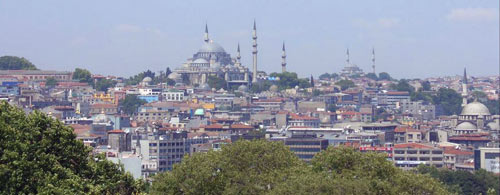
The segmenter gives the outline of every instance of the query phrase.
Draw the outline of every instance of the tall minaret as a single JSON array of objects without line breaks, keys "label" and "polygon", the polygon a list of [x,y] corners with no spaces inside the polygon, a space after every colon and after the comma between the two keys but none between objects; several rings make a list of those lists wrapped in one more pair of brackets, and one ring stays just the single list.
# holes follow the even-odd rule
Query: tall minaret
[{"label": "tall minaret", "polygon": [[462,103],[462,107],[466,106],[467,104],[468,88],[467,90],[467,81],[466,68],[464,68],[464,73],[462,81],[462,97],[463,99]]},{"label": "tall minaret", "polygon": [[282,65],[282,71],[283,73],[286,72],[286,63],[287,65],[286,60],[286,55],[285,44],[283,41],[282,52],[282,62],[281,67]]},{"label": "tall minaret", "polygon": [[205,31],[204,38],[205,43],[208,43],[209,42],[208,29],[208,24],[206,23]]},{"label": "tall minaret", "polygon": [[241,65],[241,61],[240,48],[240,44],[238,43],[237,49],[236,62],[236,66],[240,66]]},{"label": "tall minaret", "polygon": [[347,67],[350,63],[349,54],[349,50],[347,47],[346,56],[346,61]]},{"label": "tall minaret", "polygon": [[376,74],[375,63],[375,51],[373,47],[372,50],[372,62],[373,74]]},{"label": "tall minaret", "polygon": [[253,72],[252,83],[256,83],[257,81],[257,52],[258,54],[257,47],[257,35],[256,26],[256,22],[254,19],[253,34],[252,32],[253,38],[252,36],[253,42],[253,52],[252,50],[253,56]]}]

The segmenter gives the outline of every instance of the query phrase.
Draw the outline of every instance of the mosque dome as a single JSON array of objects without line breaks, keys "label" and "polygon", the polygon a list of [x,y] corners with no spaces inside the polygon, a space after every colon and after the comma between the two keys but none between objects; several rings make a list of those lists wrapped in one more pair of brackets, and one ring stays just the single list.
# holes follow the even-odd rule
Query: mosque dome
[{"label": "mosque dome", "polygon": [[480,103],[481,102],[474,101],[474,102],[467,104],[462,110],[461,115],[491,115],[488,109],[484,104]]},{"label": "mosque dome", "polygon": [[205,114],[204,109],[198,108],[200,109],[196,109],[194,113],[194,115],[201,116],[203,116]]},{"label": "mosque dome", "polygon": [[456,126],[455,130],[475,130],[478,128],[475,125],[469,122],[463,122]]},{"label": "mosque dome", "polygon": [[331,123],[330,117],[326,116],[325,116],[321,118],[320,122],[324,124]]},{"label": "mosque dome", "polygon": [[241,85],[238,87],[238,91],[244,92],[248,90],[248,87],[245,85]]},{"label": "mosque dome", "polygon": [[206,90],[210,90],[211,89],[209,85],[206,83],[202,84],[198,87],[201,89]]},{"label": "mosque dome", "polygon": [[269,91],[273,92],[277,92],[278,90],[278,86],[276,85],[272,85],[269,89]]},{"label": "mosque dome", "polygon": [[142,82],[146,82],[147,83],[152,81],[152,78],[150,77],[144,77],[142,81]]},{"label": "mosque dome", "polygon": [[181,76],[179,73],[175,72],[174,72],[168,75],[169,80],[170,79],[174,80],[178,80],[182,77]]},{"label": "mosque dome", "polygon": [[108,121],[108,117],[105,115],[107,114],[101,113],[99,114],[94,118],[94,122],[97,123],[107,123]]},{"label": "mosque dome", "polygon": [[211,41],[207,43],[204,43],[198,52],[207,53],[225,53],[225,50],[218,44]]}]

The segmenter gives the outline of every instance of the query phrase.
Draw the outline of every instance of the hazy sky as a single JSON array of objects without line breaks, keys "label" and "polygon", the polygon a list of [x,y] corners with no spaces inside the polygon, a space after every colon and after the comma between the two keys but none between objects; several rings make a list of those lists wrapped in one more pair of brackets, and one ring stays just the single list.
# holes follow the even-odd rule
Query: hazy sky
[{"label": "hazy sky", "polygon": [[499,75],[499,0],[417,0],[397,1],[393,0],[299,1],[279,0],[257,1],[221,1],[159,0],[155,1],[97,0],[74,1],[66,0],[0,0],[0,56],[13,55],[26,57],[41,69],[58,70],[72,70],[76,67],[84,67],[95,73],[128,76],[147,69],[155,71],[164,70],[167,66],[175,69],[200,48],[203,42],[204,24],[208,21],[210,37],[234,57],[238,41],[241,45],[243,64],[251,68],[251,33],[253,18],[257,20],[259,52],[259,69],[269,72],[281,71],[281,42],[286,41],[287,50],[288,70],[298,72],[300,76],[318,75],[325,72],[337,72],[344,66],[346,47],[350,49],[351,61],[366,71],[371,71],[371,48],[375,46],[377,72],[385,71],[398,78],[411,78],[462,74],[463,67],[467,66],[469,75]]}]

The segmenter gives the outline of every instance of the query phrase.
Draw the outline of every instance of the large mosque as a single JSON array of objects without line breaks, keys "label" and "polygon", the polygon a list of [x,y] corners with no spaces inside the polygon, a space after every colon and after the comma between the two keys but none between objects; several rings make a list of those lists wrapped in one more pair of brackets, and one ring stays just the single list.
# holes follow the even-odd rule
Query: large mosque
[{"label": "large mosque", "polygon": [[464,76],[462,80],[462,98],[463,96],[462,109],[461,114],[457,116],[453,116],[453,121],[454,129],[453,133],[456,135],[465,134],[471,134],[483,132],[489,132],[493,134],[497,134],[500,130],[500,115],[492,115],[489,110],[485,105],[475,100],[470,103],[467,102],[468,92],[466,70],[464,70]]},{"label": "large mosque", "polygon": [[216,76],[225,80],[229,87],[234,86],[247,86],[252,82],[257,82],[257,40],[256,25],[254,20],[254,23],[252,36],[253,42],[253,71],[251,71],[246,67],[241,64],[240,46],[238,46],[236,58],[231,58],[230,54],[226,53],[223,47],[216,43],[211,39],[209,37],[208,26],[205,26],[204,42],[200,49],[179,68],[178,68],[168,77],[178,82],[185,82],[185,84],[198,85],[201,87],[207,87],[208,78],[211,76]]}]

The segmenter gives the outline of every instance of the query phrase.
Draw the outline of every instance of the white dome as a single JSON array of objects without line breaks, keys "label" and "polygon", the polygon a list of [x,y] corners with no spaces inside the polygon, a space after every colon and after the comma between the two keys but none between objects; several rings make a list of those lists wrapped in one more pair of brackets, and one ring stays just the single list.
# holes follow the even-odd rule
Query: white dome
[{"label": "white dome", "polygon": [[474,102],[467,104],[462,110],[461,115],[491,115],[488,109],[484,104],[480,103],[481,102],[474,101]]},{"label": "white dome", "polygon": [[216,43],[212,42],[208,42],[210,43],[204,43],[201,48],[200,48],[198,52],[207,53],[225,53],[225,51],[221,46]]},{"label": "white dome", "polygon": [[195,60],[191,63],[193,63],[204,64],[202,63],[208,64],[209,63],[206,59],[202,58],[199,58]]},{"label": "white dome", "polygon": [[463,122],[456,126],[455,130],[475,130],[478,128],[475,125],[469,122]]},{"label": "white dome", "polygon": [[152,80],[152,78],[150,77],[144,77],[142,81],[143,82],[151,82]]},{"label": "white dome", "polygon": [[248,90],[248,87],[245,85],[241,85],[238,87],[238,91],[244,92]]},{"label": "white dome", "polygon": [[486,125],[492,130],[500,130],[500,126],[496,123],[495,122],[491,122]]},{"label": "white dome", "polygon": [[202,84],[198,87],[201,89],[206,90],[210,90],[210,86],[206,83]]},{"label": "white dome", "polygon": [[100,113],[102,114],[98,114],[94,119],[94,122],[97,123],[106,123],[108,122],[108,118],[104,113]]},{"label": "white dome", "polygon": [[177,80],[181,78],[181,75],[176,72],[172,72],[174,73],[169,74],[168,78],[173,80]]}]

